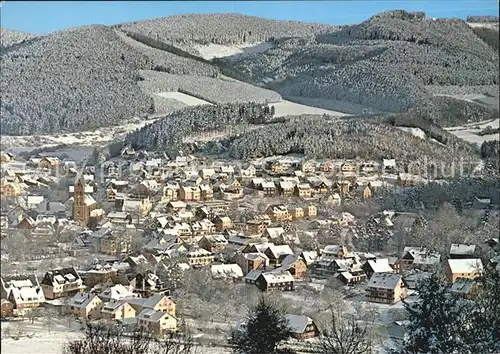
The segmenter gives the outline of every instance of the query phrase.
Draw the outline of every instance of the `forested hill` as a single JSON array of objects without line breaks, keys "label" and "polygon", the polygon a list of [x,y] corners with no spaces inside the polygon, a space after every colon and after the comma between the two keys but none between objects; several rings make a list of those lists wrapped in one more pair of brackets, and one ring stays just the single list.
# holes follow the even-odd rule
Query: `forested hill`
[{"label": "forested hill", "polygon": [[[401,11],[389,11],[374,16],[359,24],[338,27],[320,24],[270,20],[236,14],[180,15],[107,27],[100,25],[74,28],[39,36],[2,29],[2,44],[0,62],[2,69],[0,87],[2,97],[0,107],[2,134],[23,135],[72,132],[120,124],[135,117],[172,112],[185,106],[181,101],[157,95],[163,90],[185,92],[185,85],[196,98],[211,102],[269,102],[268,97],[281,97],[296,102],[351,114],[363,112],[401,113],[417,109],[430,120],[440,125],[456,124],[498,116],[498,109],[482,101],[462,99],[471,96],[498,100],[499,56],[491,35],[458,19],[429,19],[424,14]],[[219,59],[204,59],[201,48],[206,48],[215,45],[233,52],[238,44],[250,49]],[[228,90],[231,78],[276,91],[273,95],[261,89]],[[220,92],[204,97],[211,87],[221,87]],[[197,77],[211,78],[199,81],[199,90],[191,89]],[[458,95],[461,101],[440,98]],[[242,98],[245,92],[252,92],[252,97]]]}]

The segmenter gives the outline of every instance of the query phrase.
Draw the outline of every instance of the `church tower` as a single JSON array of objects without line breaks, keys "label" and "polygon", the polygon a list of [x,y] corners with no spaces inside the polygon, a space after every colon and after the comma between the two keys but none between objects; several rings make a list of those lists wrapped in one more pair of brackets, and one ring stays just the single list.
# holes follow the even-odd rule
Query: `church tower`
[{"label": "church tower", "polygon": [[81,176],[78,176],[75,183],[74,188],[73,216],[75,220],[85,225],[87,222],[85,215],[85,187]]}]

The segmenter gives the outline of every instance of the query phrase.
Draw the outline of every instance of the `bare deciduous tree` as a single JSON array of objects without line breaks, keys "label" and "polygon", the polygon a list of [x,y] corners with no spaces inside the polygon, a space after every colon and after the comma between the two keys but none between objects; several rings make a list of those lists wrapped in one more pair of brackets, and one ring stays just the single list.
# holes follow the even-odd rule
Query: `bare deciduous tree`
[{"label": "bare deciduous tree", "polygon": [[367,322],[361,322],[353,315],[346,315],[345,319],[342,309],[330,307],[330,318],[321,335],[317,348],[317,352],[321,354],[361,354],[370,353],[373,342]]},{"label": "bare deciduous tree", "polygon": [[180,335],[170,334],[163,340],[159,340],[143,330],[138,329],[129,334],[119,327],[107,326],[103,324],[86,324],[84,331],[84,339],[69,342],[64,349],[64,354],[107,354],[111,353],[116,354],[197,354],[197,348],[194,342],[190,336],[186,334]]}]

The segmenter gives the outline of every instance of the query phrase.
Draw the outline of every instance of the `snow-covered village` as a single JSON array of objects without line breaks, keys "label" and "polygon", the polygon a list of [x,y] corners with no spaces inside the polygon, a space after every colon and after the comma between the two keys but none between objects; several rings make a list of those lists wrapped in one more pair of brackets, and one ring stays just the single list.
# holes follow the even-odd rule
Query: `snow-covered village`
[{"label": "snow-covered village", "polygon": [[[500,224],[498,54],[498,16],[465,13],[458,19],[444,12],[437,19],[422,11],[381,8],[369,15],[353,2],[322,2],[306,4],[327,13],[342,8],[365,14],[361,20],[332,23],[270,19],[279,16],[243,10],[252,3],[225,2],[218,13],[195,13],[179,3],[100,2],[52,3],[76,15],[72,27],[54,18],[55,27],[33,31],[14,19],[16,13],[35,16],[39,5],[7,1],[1,8],[1,128],[0,150],[1,352],[9,354],[436,354],[500,354]],[[95,15],[97,6],[114,8],[113,24],[79,20],[78,6]],[[150,20],[137,17],[138,9],[155,11]],[[285,5],[298,11],[299,1]],[[228,5],[241,10],[224,12]]]}]

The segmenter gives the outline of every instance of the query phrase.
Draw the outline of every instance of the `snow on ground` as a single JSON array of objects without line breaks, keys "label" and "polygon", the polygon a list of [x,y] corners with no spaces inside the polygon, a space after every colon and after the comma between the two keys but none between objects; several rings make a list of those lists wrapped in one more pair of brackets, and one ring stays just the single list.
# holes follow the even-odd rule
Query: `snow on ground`
[{"label": "snow on ground", "polygon": [[128,133],[139,129],[145,125],[153,122],[159,117],[165,114],[158,114],[152,115],[146,120],[142,120],[137,118],[127,123],[121,125],[73,133],[62,133],[50,135],[17,136],[13,135],[2,135],[1,144],[3,151],[11,148],[23,148],[23,150],[32,150],[27,148],[43,148],[60,145],[102,146],[117,137],[123,136]]},{"label": "snow on ground", "polygon": [[462,126],[443,128],[458,137],[466,141],[473,143],[481,144],[485,141],[492,140],[499,140],[499,135],[498,133],[481,136],[476,133],[478,133],[485,128],[489,126],[494,129],[498,129],[499,127],[500,119],[496,118],[498,119],[481,122],[475,123],[470,123]]},{"label": "snow on ground", "polygon": [[155,94],[161,97],[173,99],[175,99],[189,106],[193,106],[210,104],[212,104],[208,102],[190,95],[179,92],[162,92]]},{"label": "snow on ground", "polygon": [[234,58],[245,55],[262,52],[270,48],[272,48],[272,44],[267,42],[262,42],[258,43],[254,43],[230,46],[216,44],[202,45],[198,45],[194,47],[200,54],[203,59],[207,60],[211,60],[215,58],[233,57]]},{"label": "snow on ground", "polygon": [[275,107],[275,117],[280,117],[290,115],[296,115],[309,114],[320,115],[324,114],[336,116],[347,116],[349,115],[340,112],[319,108],[300,104],[285,100],[280,101],[282,102],[275,103],[271,105]]},{"label": "snow on ground", "polygon": [[[68,325],[67,319],[54,319],[50,333],[48,330],[46,320],[36,320],[33,325],[27,320],[23,321],[1,322],[1,327],[2,335],[0,352],[3,354],[29,354],[33,353],[42,354],[61,354],[65,345],[70,341],[82,338],[82,334],[79,323],[71,322],[71,329]],[[201,354],[228,354],[231,352],[229,348],[203,346],[197,351]],[[23,335],[18,339],[11,338],[17,334],[17,331],[20,325],[23,329]],[[6,328],[10,328],[11,334],[10,339],[6,334]]]},{"label": "snow on ground", "polygon": [[422,129],[418,128],[402,127],[398,127],[399,129],[409,133],[415,136],[424,140],[426,140],[427,136],[425,132]]},{"label": "snow on ground", "polygon": [[467,22],[468,25],[473,28],[478,27],[483,27],[487,28],[496,29],[498,30],[499,26],[498,23],[483,23]]}]

